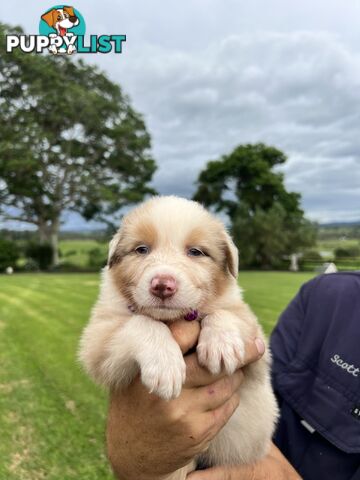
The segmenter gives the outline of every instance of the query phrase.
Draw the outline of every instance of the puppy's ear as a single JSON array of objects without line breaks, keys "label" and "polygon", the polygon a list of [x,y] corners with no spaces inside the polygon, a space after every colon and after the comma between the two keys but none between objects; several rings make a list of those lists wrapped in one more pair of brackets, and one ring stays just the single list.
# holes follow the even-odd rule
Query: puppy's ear
[{"label": "puppy's ear", "polygon": [[224,235],[225,242],[224,244],[225,256],[226,266],[231,275],[237,280],[238,275],[239,263],[238,254],[238,250],[229,234],[225,230]]},{"label": "puppy's ear", "polygon": [[57,13],[55,9],[53,9],[48,12],[42,15],[41,17],[48,25],[48,26],[52,27],[55,25],[56,21],[56,16],[55,18],[56,13]]},{"label": "puppy's ear", "polygon": [[69,6],[64,6],[63,9],[65,11],[71,16],[69,17],[76,16],[76,14],[74,12],[74,8]]},{"label": "puppy's ear", "polygon": [[108,260],[108,264],[109,268],[113,267],[116,264],[120,262],[122,257],[121,256],[119,250],[119,246],[121,235],[121,230],[119,230],[113,237],[109,245]]}]

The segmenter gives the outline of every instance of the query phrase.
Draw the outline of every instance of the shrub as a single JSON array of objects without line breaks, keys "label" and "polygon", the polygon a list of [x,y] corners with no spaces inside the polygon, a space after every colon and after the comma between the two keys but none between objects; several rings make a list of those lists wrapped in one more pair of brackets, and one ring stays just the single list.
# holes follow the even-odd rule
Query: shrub
[{"label": "shrub", "polygon": [[34,272],[39,271],[39,266],[37,262],[31,258],[29,258],[25,261],[27,262],[21,267],[21,270],[23,270],[27,272]]},{"label": "shrub", "polygon": [[73,256],[77,254],[77,250],[70,250],[62,254],[62,256],[67,257]]},{"label": "shrub", "polygon": [[50,244],[45,244],[29,243],[25,249],[25,254],[27,258],[35,262],[41,270],[47,270],[51,265],[52,261],[53,249]]},{"label": "shrub", "polygon": [[80,272],[86,272],[90,270],[88,269],[83,267],[72,263],[70,262],[65,261],[52,268],[52,271],[55,272],[73,273]]},{"label": "shrub", "polygon": [[4,239],[0,239],[0,271],[4,271],[8,266],[14,267],[20,255],[20,250],[16,243],[12,241]]},{"label": "shrub", "polygon": [[299,265],[299,269],[302,271],[314,271],[318,266],[323,264],[324,260],[320,253],[316,250],[306,250],[300,258],[298,263]]},{"label": "shrub", "polygon": [[318,251],[314,250],[308,250],[310,251],[305,251],[303,254],[302,259],[304,262],[309,261],[319,261],[319,262],[323,261],[323,259],[321,255]]},{"label": "shrub", "polygon": [[96,247],[88,251],[88,266],[92,268],[101,268],[105,266],[107,260],[104,254],[100,248]]},{"label": "shrub", "polygon": [[356,246],[351,246],[353,247],[340,247],[335,250],[335,257],[336,259],[347,258],[352,258],[360,256],[360,247]]}]

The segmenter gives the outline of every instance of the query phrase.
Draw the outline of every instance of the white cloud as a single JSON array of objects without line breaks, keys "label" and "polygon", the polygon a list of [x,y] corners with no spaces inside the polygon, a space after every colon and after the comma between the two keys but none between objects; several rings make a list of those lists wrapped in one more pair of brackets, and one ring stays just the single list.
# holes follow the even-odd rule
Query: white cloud
[{"label": "white cloud", "polygon": [[[263,141],[283,149],[290,157],[284,168],[288,187],[302,194],[304,207],[308,215],[320,221],[360,219],[360,138],[358,131],[360,116],[360,60],[358,52],[360,33],[358,26],[360,4],[355,2],[344,3],[339,0],[291,2],[284,0],[243,2],[214,0],[154,2],[149,3],[126,0],[120,5],[113,0],[104,0],[99,11],[83,0],[78,0],[77,7],[86,17],[89,33],[128,33],[128,39],[122,56],[97,55],[85,58],[102,66],[130,95],[136,108],[143,112],[153,139],[153,151],[160,167],[155,177],[155,185],[161,193],[176,193],[189,196],[194,192],[193,182],[208,160],[217,158],[241,143]],[[24,11],[25,0],[15,0],[0,16],[9,21],[16,18],[31,31],[33,27]],[[37,9],[47,8],[49,4],[41,0]]]},{"label": "white cloud", "polygon": [[172,191],[189,196],[193,191],[192,183],[207,161],[228,152],[239,143],[263,141],[282,148],[289,156],[288,164],[284,168],[288,187],[302,193],[304,206],[311,217],[322,221],[360,218],[360,161],[358,157],[360,138],[358,134],[360,95],[360,58],[345,47],[337,37],[325,32],[300,32],[283,33],[265,32],[230,36],[218,43],[196,52],[174,52],[157,46],[155,59],[151,47],[136,50],[135,60],[128,58],[126,71],[122,71],[122,77],[139,109],[148,114],[147,120],[154,139],[154,151],[161,167],[155,178],[155,185],[163,194]]}]

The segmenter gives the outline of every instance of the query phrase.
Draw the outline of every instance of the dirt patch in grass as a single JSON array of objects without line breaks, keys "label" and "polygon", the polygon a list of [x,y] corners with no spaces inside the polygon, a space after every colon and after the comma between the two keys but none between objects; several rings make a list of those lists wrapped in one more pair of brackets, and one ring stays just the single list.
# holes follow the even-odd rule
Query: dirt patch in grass
[{"label": "dirt patch in grass", "polygon": [[70,411],[73,414],[75,414],[76,410],[76,403],[72,400],[67,400],[65,403],[65,405],[66,409]]},{"label": "dirt patch in grass", "polygon": [[7,394],[12,393],[15,389],[23,387],[27,387],[30,383],[29,380],[25,379],[20,379],[22,380],[16,380],[6,383],[0,383],[0,393]]},{"label": "dirt patch in grass", "polygon": [[46,473],[44,470],[40,469],[29,468],[29,464],[33,458],[34,454],[32,450],[34,432],[30,426],[19,425],[20,418],[13,412],[9,412],[13,414],[9,418],[15,425],[13,440],[14,452],[10,454],[10,456],[7,468],[10,474],[15,478],[21,480],[42,480],[46,478]]},{"label": "dirt patch in grass", "polygon": [[10,393],[15,389],[23,387],[27,387],[30,383],[28,379],[23,379],[19,380],[15,380],[7,383],[0,383],[0,392],[3,393]]}]

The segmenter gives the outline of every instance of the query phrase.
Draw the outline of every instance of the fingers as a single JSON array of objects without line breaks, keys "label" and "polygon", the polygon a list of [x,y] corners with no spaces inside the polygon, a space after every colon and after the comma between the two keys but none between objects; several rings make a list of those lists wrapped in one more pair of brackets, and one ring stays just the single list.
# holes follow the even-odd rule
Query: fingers
[{"label": "fingers", "polygon": [[265,344],[263,340],[261,338],[257,337],[252,341],[247,342],[245,346],[245,350],[244,361],[242,362],[242,366],[255,362],[257,360],[262,357],[265,351]]},{"label": "fingers", "polygon": [[248,479],[253,478],[252,473],[252,468],[247,466],[238,466],[234,467],[220,467],[210,468],[205,470],[195,471],[189,474],[186,478],[186,480],[239,480],[243,479],[244,480]]},{"label": "fingers", "polygon": [[208,413],[213,415],[217,424],[219,431],[223,427],[239,405],[240,399],[240,395],[236,392],[222,405],[216,409]]},{"label": "fingers", "polygon": [[236,409],[239,405],[240,401],[240,395],[236,392],[222,405],[216,409],[208,412],[203,416],[205,420],[205,416],[209,418],[210,416],[213,423],[212,427],[210,430],[210,437],[214,438],[217,433],[221,430],[228,421],[231,416],[232,416]]},{"label": "fingers", "polygon": [[211,374],[206,368],[201,366],[198,361],[197,354],[193,353],[185,357],[186,369],[186,379],[184,385],[185,388],[194,388],[204,386],[213,383],[217,380],[226,376],[226,372],[221,372],[217,375]]},{"label": "fingers", "polygon": [[[200,332],[200,323],[196,321],[179,320],[170,324],[169,327],[173,336],[180,347],[183,353],[185,353],[195,346],[196,346]],[[243,364],[244,366],[257,360],[265,353],[265,344],[261,338],[257,338],[252,342],[247,342],[245,349],[245,354]]]},{"label": "fingers", "polygon": [[269,478],[279,480],[302,480],[299,475],[280,452],[276,453],[276,457],[272,455],[271,450],[269,454],[259,461],[250,465],[238,465],[230,467],[217,467],[199,471],[195,471],[189,474],[186,478],[186,480],[235,480],[262,479]]},{"label": "fingers", "polygon": [[186,480],[231,480],[232,478],[231,473],[226,469],[223,467],[214,467],[216,468],[212,468],[193,472],[188,475],[187,474]]},{"label": "fingers", "polygon": [[[199,364],[195,353],[185,357],[186,369],[186,375],[185,388],[191,388],[208,385],[213,383],[217,380],[226,376],[226,373],[222,371],[220,374],[216,375],[211,374],[208,370]],[[244,361],[242,362],[242,366],[249,364],[261,358],[265,350],[265,344],[259,337],[253,341],[246,342],[245,349]]]},{"label": "fingers", "polygon": [[179,345],[183,353],[185,353],[197,344],[198,339],[200,331],[200,324],[197,320],[193,321],[179,320],[178,321],[171,323],[169,327],[173,336],[175,340]]},{"label": "fingers", "polygon": [[197,389],[194,395],[194,408],[199,407],[203,411],[214,410],[221,406],[228,401],[239,388],[243,380],[244,376],[243,371],[239,370],[230,376],[226,376],[209,385]]}]

